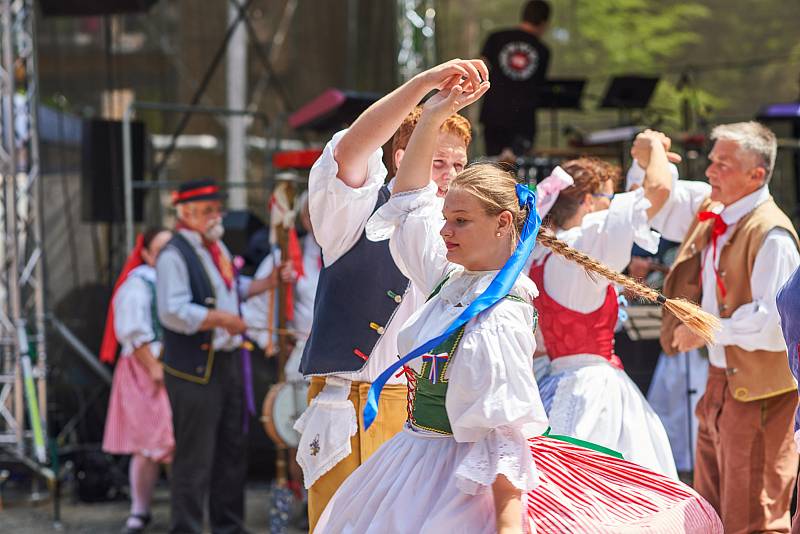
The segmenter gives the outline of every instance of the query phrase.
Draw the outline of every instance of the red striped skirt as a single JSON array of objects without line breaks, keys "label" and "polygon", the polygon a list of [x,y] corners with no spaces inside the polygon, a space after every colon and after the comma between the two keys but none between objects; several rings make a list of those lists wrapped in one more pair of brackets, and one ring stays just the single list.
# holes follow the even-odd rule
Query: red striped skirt
[{"label": "red striped skirt", "polygon": [[112,454],[139,454],[160,462],[170,462],[175,447],[173,434],[171,409],[166,390],[164,386],[157,387],[144,366],[134,356],[126,356],[119,359],[115,369],[104,432],[103,451]]},{"label": "red striped skirt", "polygon": [[722,523],[711,505],[687,485],[651,471],[631,462],[615,458],[606,454],[547,437],[537,437],[530,440],[532,452],[539,472],[540,484],[526,495],[528,515],[538,534],[576,533],[587,534],[696,533],[723,534]]}]

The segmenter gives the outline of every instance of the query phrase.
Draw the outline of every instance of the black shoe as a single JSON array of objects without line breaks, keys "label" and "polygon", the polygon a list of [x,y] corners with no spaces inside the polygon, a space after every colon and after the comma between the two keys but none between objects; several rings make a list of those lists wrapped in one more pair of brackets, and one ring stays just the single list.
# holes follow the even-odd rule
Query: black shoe
[{"label": "black shoe", "polygon": [[121,530],[121,534],[139,534],[143,533],[152,520],[152,516],[148,513],[149,514],[131,514],[128,518],[136,518],[141,522],[141,526],[137,527],[130,527],[126,524]]}]

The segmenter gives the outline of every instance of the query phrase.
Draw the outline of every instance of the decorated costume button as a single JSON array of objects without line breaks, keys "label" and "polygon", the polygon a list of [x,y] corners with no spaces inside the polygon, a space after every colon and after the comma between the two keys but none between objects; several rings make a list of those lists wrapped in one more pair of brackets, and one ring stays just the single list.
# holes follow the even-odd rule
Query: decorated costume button
[{"label": "decorated costume button", "polygon": [[749,393],[749,389],[742,387],[740,387],[735,390],[734,397],[738,399],[742,399],[747,397]]},{"label": "decorated costume button", "polygon": [[402,303],[403,297],[400,295],[390,290],[388,292],[387,290],[387,295],[392,299],[398,304]]},{"label": "decorated costume button", "polygon": [[384,327],[377,324],[378,323],[371,322],[369,326],[374,330],[380,335],[383,335],[385,331]]}]

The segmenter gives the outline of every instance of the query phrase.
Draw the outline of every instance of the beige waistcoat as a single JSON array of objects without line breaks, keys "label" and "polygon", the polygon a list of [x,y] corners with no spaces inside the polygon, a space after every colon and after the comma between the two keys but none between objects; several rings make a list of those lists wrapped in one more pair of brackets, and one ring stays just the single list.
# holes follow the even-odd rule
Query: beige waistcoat
[{"label": "beige waistcoat", "polygon": [[[729,318],[737,308],[752,301],[750,282],[755,259],[768,233],[775,228],[782,228],[789,231],[798,247],[798,236],[791,222],[771,198],[758,206],[738,222],[732,235],[720,252],[719,273],[724,282],[726,293],[724,299],[717,287],[718,317]],[[743,402],[763,399],[795,390],[796,384],[789,368],[786,350],[776,352],[761,350],[747,351],[737,346],[727,345],[725,349],[727,364],[726,372],[732,395],[738,400]],[[664,284],[664,295],[670,298],[681,297],[700,303],[702,295],[701,270],[701,253],[709,242],[714,220],[702,222],[695,218]],[[672,346],[673,333],[679,322],[675,316],[664,310],[661,333],[661,344],[664,351],[671,355],[677,352]],[[711,205],[710,198],[705,200],[699,211],[706,211]]]}]

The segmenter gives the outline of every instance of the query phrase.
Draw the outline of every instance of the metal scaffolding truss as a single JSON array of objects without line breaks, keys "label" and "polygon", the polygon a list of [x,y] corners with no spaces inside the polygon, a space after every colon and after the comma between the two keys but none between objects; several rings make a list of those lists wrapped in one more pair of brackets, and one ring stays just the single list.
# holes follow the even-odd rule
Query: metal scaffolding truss
[{"label": "metal scaffolding truss", "polygon": [[44,273],[41,209],[42,190],[37,120],[38,94],[33,0],[0,0],[0,211],[0,339],[0,449],[30,466],[37,467],[46,463],[46,381],[47,367],[45,337]]}]

